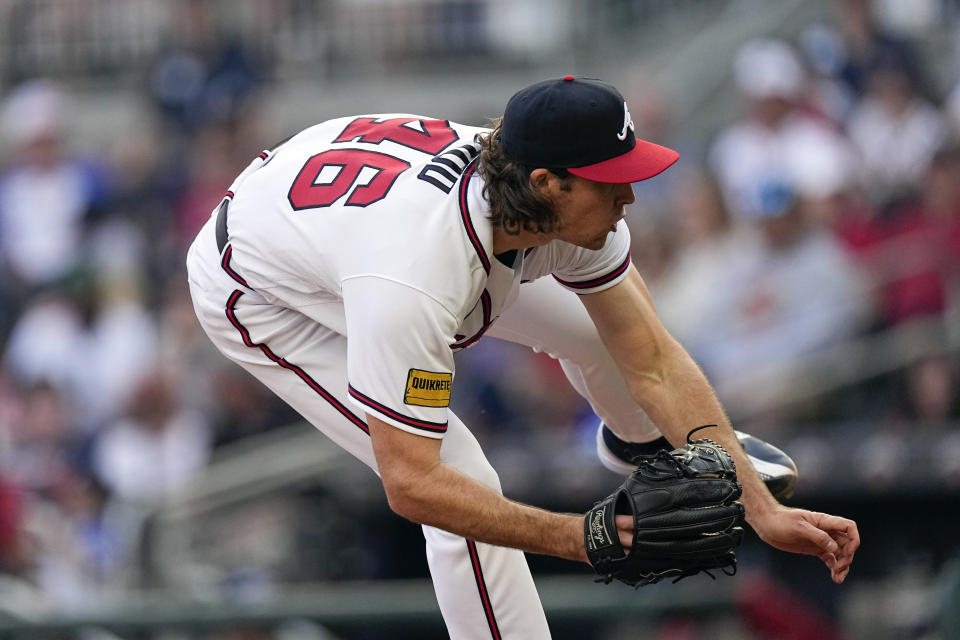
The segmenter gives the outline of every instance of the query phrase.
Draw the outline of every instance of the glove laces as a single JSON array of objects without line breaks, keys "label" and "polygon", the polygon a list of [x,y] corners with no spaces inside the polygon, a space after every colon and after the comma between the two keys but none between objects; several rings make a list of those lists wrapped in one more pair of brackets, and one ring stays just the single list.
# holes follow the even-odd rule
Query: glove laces
[{"label": "glove laces", "polygon": [[701,430],[709,428],[718,427],[718,424],[706,424],[695,428],[689,431],[686,437],[687,444],[694,444],[695,442],[691,440],[691,436],[695,433]]}]

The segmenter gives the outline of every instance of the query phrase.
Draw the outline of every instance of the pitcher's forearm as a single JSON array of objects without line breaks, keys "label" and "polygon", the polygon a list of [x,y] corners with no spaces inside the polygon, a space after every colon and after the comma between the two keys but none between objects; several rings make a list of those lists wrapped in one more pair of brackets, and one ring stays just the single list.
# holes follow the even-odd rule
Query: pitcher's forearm
[{"label": "pitcher's forearm", "polygon": [[391,507],[399,515],[416,522],[448,531],[476,541],[575,560],[586,561],[583,537],[583,515],[554,513],[507,499],[498,492],[441,461],[439,454],[441,441],[406,433],[367,413],[368,424],[381,478]]},{"label": "pitcher's forearm", "polygon": [[722,406],[704,374],[685,350],[670,337],[662,343],[657,377],[635,376],[628,383],[636,401],[646,410],[668,440],[676,446],[682,444],[691,429],[706,424],[715,424],[719,426],[699,432],[692,437],[705,437],[716,441],[728,451],[735,462],[743,491],[741,501],[744,505],[748,522],[777,503],[763,482],[754,470],[735,435]]},{"label": "pitcher's forearm", "polygon": [[410,497],[401,515],[417,522],[442,529],[477,541],[575,560],[586,561],[583,539],[583,515],[555,513],[507,499],[500,494],[446,465],[437,465]]}]

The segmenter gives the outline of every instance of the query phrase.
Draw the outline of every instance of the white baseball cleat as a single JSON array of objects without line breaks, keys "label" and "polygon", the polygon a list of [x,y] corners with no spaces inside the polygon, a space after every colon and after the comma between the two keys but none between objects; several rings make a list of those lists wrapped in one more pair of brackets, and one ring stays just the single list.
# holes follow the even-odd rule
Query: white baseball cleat
[{"label": "white baseball cleat", "polygon": [[[734,432],[755,470],[777,500],[793,496],[798,475],[796,464],[787,454],[778,448],[752,435],[736,430]],[[660,449],[674,449],[664,437],[645,443],[637,443],[622,441],[601,422],[597,432],[597,450],[601,463],[608,469],[616,473],[628,474],[636,469],[636,464],[630,462],[638,458],[653,455]]]}]

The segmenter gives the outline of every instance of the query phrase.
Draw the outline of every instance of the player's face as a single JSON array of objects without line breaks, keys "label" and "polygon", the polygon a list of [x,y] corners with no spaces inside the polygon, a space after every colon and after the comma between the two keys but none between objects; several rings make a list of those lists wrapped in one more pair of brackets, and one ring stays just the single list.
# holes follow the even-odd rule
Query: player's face
[{"label": "player's face", "polygon": [[603,247],[609,233],[616,231],[616,225],[625,216],[625,206],[634,202],[634,195],[631,183],[611,184],[595,182],[572,175],[567,181],[567,188],[553,191],[555,205],[560,222],[555,232],[557,238],[575,245],[592,250],[597,250]]}]

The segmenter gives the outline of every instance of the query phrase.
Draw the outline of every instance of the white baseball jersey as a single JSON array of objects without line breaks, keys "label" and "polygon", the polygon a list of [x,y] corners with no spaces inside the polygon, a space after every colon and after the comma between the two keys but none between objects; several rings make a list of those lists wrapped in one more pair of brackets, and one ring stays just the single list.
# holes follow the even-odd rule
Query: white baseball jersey
[{"label": "white baseball jersey", "polygon": [[[477,137],[487,130],[409,115],[394,114],[336,119],[306,130],[275,149],[263,152],[236,180],[226,195],[226,235],[213,215],[191,246],[187,260],[190,288],[196,314],[207,335],[225,355],[251,373],[348,453],[377,471],[364,411],[408,432],[443,439],[439,456],[444,463],[498,492],[500,480],[467,426],[448,407],[454,372],[453,353],[477,342],[485,333],[542,350],[559,359],[571,383],[591,404],[599,416],[624,439],[647,441],[660,434],[631,396],[586,311],[571,292],[597,292],[620,281],[629,270],[629,236],[622,221],[600,251],[585,250],[559,241],[499,258],[492,254],[492,230],[476,167]],[[451,638],[470,640],[546,640],[550,632],[522,551],[473,541],[424,525],[427,557],[439,604]]]},{"label": "white baseball jersey", "polygon": [[475,162],[480,150],[475,138],[488,130],[413,115],[391,114],[340,118],[311,127],[271,151],[264,152],[238,177],[228,192],[229,267],[243,283],[272,304],[297,310],[348,338],[347,373],[350,399],[360,408],[401,429],[429,437],[442,437],[448,426],[448,407],[454,372],[453,353],[476,342],[518,294],[521,283],[552,274],[563,286],[581,293],[610,287],[626,275],[629,264],[629,235],[622,221],[601,250],[591,251],[558,241],[512,255],[510,267],[492,255],[492,229]]}]

